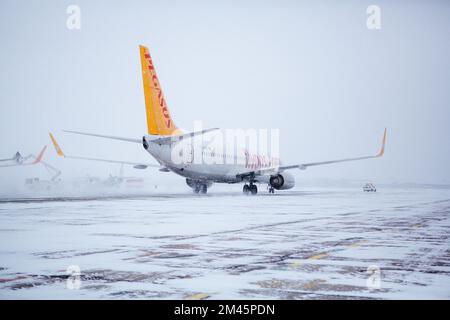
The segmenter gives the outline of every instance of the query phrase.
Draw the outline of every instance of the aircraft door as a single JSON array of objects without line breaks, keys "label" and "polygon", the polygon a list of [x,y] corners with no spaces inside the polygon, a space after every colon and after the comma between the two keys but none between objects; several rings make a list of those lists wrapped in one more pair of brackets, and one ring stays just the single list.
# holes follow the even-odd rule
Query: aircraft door
[{"label": "aircraft door", "polygon": [[192,142],[188,142],[186,146],[185,153],[186,151],[186,164],[188,165],[193,163],[194,159],[194,148]]}]

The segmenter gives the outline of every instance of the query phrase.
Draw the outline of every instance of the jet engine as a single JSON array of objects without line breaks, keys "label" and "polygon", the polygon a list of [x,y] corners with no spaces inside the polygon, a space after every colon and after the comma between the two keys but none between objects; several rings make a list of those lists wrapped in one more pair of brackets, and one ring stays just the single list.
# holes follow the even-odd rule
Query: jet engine
[{"label": "jet engine", "polygon": [[293,175],[286,172],[281,173],[283,174],[278,174],[271,176],[269,181],[269,185],[275,189],[280,190],[284,190],[293,188],[295,185],[295,179]]}]

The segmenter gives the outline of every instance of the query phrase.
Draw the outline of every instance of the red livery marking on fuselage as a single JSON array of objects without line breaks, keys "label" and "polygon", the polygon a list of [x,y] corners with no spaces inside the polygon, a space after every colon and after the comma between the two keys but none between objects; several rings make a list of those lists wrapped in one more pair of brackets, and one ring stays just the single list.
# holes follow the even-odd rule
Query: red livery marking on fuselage
[{"label": "red livery marking on fuselage", "polygon": [[245,158],[245,167],[251,169],[270,168],[268,167],[274,166],[279,164],[279,159],[274,157],[266,157],[265,155],[251,154],[247,151],[244,152]]}]

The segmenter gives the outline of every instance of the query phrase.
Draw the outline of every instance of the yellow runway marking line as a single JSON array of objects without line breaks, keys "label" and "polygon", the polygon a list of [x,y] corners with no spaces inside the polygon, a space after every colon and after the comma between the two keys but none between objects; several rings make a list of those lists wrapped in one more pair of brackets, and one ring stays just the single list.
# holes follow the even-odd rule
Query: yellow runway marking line
[{"label": "yellow runway marking line", "polygon": [[[309,260],[318,260],[326,257],[329,256],[329,253],[319,253],[321,254],[314,255],[307,258]],[[348,248],[357,248],[367,242],[367,241],[364,240],[362,241],[347,245]],[[300,264],[294,262],[294,263],[290,265],[293,266],[296,264],[295,266],[298,266]]]},{"label": "yellow runway marking line", "polygon": [[289,265],[291,266],[289,267],[293,268],[297,268],[301,266],[302,264],[301,262],[295,261]]},{"label": "yellow runway marking line", "polygon": [[307,259],[311,260],[318,260],[328,256],[328,254],[326,253],[322,253],[320,254],[319,254],[312,256]]},{"label": "yellow runway marking line", "polygon": [[321,287],[320,286],[326,283],[326,281],[321,279],[315,279],[309,281],[303,285],[303,289],[313,291],[317,290]]},{"label": "yellow runway marking line", "polygon": [[195,294],[191,296],[186,297],[185,300],[203,300],[209,297],[209,295],[204,293],[197,293],[199,294]]},{"label": "yellow runway marking line", "polygon": [[349,245],[346,247],[353,248],[357,248],[361,246],[362,245],[368,241],[359,241],[361,242],[357,242]]}]

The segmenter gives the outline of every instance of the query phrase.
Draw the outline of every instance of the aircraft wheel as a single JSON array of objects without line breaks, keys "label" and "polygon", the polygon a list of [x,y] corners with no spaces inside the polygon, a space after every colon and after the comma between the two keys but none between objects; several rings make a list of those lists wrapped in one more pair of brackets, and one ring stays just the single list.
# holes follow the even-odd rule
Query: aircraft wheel
[{"label": "aircraft wheel", "polygon": [[250,186],[250,190],[252,195],[258,194],[257,193],[257,186],[253,184],[253,185]]},{"label": "aircraft wheel", "polygon": [[197,194],[200,192],[200,186],[198,184],[194,184],[196,185],[193,187],[193,192]]},{"label": "aircraft wheel", "polygon": [[243,193],[247,195],[248,195],[250,191],[250,187],[246,184],[243,186]]},{"label": "aircraft wheel", "polygon": [[274,188],[273,187],[269,187],[269,193],[275,194],[274,193]]},{"label": "aircraft wheel", "polygon": [[207,192],[207,186],[208,185],[205,184],[201,185],[200,190],[200,191],[202,194],[206,194]]}]

